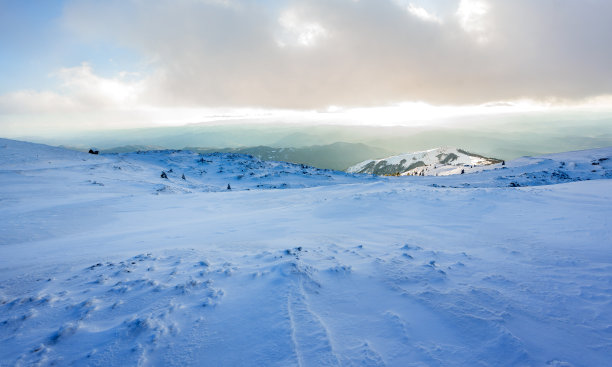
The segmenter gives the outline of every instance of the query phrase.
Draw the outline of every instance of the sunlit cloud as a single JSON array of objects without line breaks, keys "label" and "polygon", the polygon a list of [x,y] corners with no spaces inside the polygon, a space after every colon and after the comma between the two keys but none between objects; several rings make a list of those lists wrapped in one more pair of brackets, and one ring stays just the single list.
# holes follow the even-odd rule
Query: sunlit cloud
[{"label": "sunlit cloud", "polygon": [[442,23],[442,19],[430,13],[425,9],[421,7],[415,5],[411,3],[410,2],[406,8],[409,13],[424,21],[429,22],[437,23],[441,24]]},{"label": "sunlit cloud", "polygon": [[456,15],[462,28],[467,32],[475,36],[478,42],[484,43],[488,41],[487,30],[487,22],[486,17],[490,9],[489,3],[485,0],[461,0],[457,10]]},{"label": "sunlit cloud", "polygon": [[79,66],[70,68],[63,68],[54,75],[61,80],[61,89],[80,103],[87,106],[111,106],[115,107],[130,106],[138,102],[145,88],[145,83],[142,79],[130,80],[140,75],[138,73],[120,72],[116,77],[110,78],[104,78],[95,74],[91,66],[87,63],[83,63]]},{"label": "sunlit cloud", "polygon": [[280,14],[278,21],[281,28],[280,34],[277,38],[277,43],[280,47],[295,46],[311,47],[316,45],[322,39],[327,36],[327,31],[323,26],[316,22],[303,20],[295,10],[287,10]]},{"label": "sunlit cloud", "polygon": [[20,111],[67,111],[92,110],[108,108],[114,109],[133,108],[143,102],[144,93],[148,79],[140,77],[138,73],[122,72],[118,73],[115,77],[107,78],[97,75],[89,63],[84,63],[75,67],[61,69],[49,75],[59,81],[58,91],[44,91],[26,90],[0,95],[0,113],[14,113]]}]

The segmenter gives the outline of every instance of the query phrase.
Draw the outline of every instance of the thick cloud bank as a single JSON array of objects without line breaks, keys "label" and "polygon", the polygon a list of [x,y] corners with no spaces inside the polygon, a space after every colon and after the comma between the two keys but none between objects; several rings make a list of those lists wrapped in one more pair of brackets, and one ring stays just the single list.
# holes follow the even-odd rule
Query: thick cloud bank
[{"label": "thick cloud bank", "polygon": [[544,0],[540,1],[448,0],[427,1],[375,0],[241,1],[230,0],[136,1],[79,1],[67,5],[63,19],[68,27],[88,39],[103,39],[136,49],[151,61],[156,71],[149,76],[147,92],[140,97],[152,103],[173,105],[246,106],[285,108],[318,108],[331,105],[377,105],[397,101],[420,100],[435,104],[459,104],[523,98],[540,99],[578,99],[612,93],[612,75],[609,71],[609,62],[612,58],[612,2],[604,0]]}]

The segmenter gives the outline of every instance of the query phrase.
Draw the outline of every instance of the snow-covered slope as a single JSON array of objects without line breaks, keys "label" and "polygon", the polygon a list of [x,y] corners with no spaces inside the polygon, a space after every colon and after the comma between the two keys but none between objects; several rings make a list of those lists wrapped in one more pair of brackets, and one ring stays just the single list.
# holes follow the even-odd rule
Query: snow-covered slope
[{"label": "snow-covered slope", "polygon": [[462,167],[465,174],[417,177],[412,176],[396,178],[394,177],[386,178],[394,182],[409,182],[413,184],[426,185],[437,187],[450,187],[454,188],[467,187],[510,187],[550,185],[554,184],[612,178],[612,148],[603,148],[590,150],[553,154],[536,157],[524,157],[506,162],[482,166]]},{"label": "snow-covered slope", "polygon": [[[95,155],[36,144],[0,139],[0,146],[3,162],[0,169],[36,176],[55,177],[60,182],[88,185],[108,186],[108,190],[135,190],[140,193],[147,191],[155,193],[180,192],[225,191],[228,185],[234,190],[299,188],[356,181],[354,177],[342,172],[319,169],[303,165],[280,162],[262,161],[250,155],[227,153],[198,154],[189,151],[167,150]],[[163,172],[166,178],[161,178]]]},{"label": "snow-covered slope", "polygon": [[436,148],[430,150],[399,155],[377,160],[367,160],[349,168],[346,172],[357,173],[365,173],[379,175],[429,175],[438,176],[461,173],[462,168],[500,163],[500,160],[485,157],[455,148]]},{"label": "snow-covered slope", "polygon": [[[0,139],[0,365],[117,365],[378,366],[606,366],[612,353],[612,235],[610,224],[612,212],[611,148],[530,158],[467,170],[465,175],[438,177],[378,177],[322,171],[232,155],[199,156],[184,151],[95,156],[32,144]],[[288,190],[268,190],[286,183]],[[167,180],[160,177],[161,170],[170,171]]]}]

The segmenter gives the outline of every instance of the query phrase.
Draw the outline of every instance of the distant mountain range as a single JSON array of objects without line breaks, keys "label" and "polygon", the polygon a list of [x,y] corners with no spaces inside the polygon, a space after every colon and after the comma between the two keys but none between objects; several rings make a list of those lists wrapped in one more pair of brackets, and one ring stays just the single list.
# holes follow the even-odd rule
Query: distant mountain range
[{"label": "distant mountain range", "polygon": [[438,176],[463,173],[463,168],[501,163],[502,161],[498,159],[486,157],[457,148],[446,147],[417,152],[401,154],[381,159],[367,160],[348,168],[346,172],[355,173],[363,173],[379,175],[407,175]]},{"label": "distant mountain range", "polygon": [[[456,148],[438,148],[419,152],[394,155],[394,151],[359,143],[336,142],[331,144],[283,148],[264,146],[229,148],[185,147],[181,149],[205,154],[216,152],[227,153],[248,154],[265,161],[280,161],[307,165],[324,169],[380,175],[432,175],[437,176],[461,173],[462,167],[476,166],[500,163],[501,160],[487,157]],[[103,153],[123,153],[140,151],[163,150],[167,148],[157,145],[127,145],[106,149],[99,149]]]},{"label": "distant mountain range", "polygon": [[[27,141],[74,148],[85,152],[96,146],[101,152],[110,151],[124,152],[138,150],[181,149],[188,147],[197,147],[204,150],[245,149],[260,149],[257,147],[313,149],[323,153],[328,145],[332,148],[338,142],[353,144],[362,144],[374,150],[361,155],[363,146],[354,145],[354,149],[331,149],[332,154],[342,154],[341,162],[329,164],[318,158],[313,160],[310,154],[287,158],[293,161],[306,163],[322,168],[345,169],[367,159],[376,159],[408,152],[422,151],[439,146],[461,147],[468,151],[509,160],[523,156],[532,156],[564,151],[612,146],[612,116],[591,113],[568,116],[551,115],[545,118],[539,116],[506,116],[495,120],[467,118],[452,124],[408,126],[384,126],[338,125],[295,123],[222,121],[199,124],[129,129],[82,131],[68,134],[59,132],[54,136],[30,136],[12,137]],[[131,146],[124,150],[112,148]],[[7,132],[1,132],[2,137],[6,137]]]}]

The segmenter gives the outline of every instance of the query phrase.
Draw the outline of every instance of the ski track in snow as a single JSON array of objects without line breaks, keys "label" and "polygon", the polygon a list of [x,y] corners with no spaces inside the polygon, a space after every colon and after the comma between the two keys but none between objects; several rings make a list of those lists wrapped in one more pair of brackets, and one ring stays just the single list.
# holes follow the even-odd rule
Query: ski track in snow
[{"label": "ski track in snow", "polygon": [[[176,151],[94,156],[51,147],[0,139],[0,334],[0,365],[107,365],[426,366],[606,366],[612,353],[612,179],[612,148],[516,160],[450,177],[382,178],[347,174],[229,154],[200,155]],[[160,177],[161,171],[169,172],[167,180]]]}]

